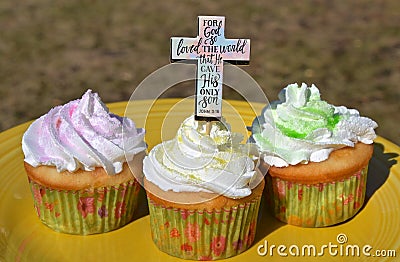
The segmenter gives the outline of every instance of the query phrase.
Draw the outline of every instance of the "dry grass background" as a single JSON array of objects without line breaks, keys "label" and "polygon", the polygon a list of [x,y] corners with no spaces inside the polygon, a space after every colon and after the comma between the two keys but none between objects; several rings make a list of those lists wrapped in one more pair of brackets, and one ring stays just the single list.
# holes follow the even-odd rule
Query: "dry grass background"
[{"label": "dry grass background", "polygon": [[[0,7],[0,131],[45,114],[51,107],[79,97],[89,88],[97,91],[105,102],[128,100],[135,87],[151,72],[169,63],[169,37],[174,36],[195,36],[197,32],[197,15],[222,15],[226,17],[226,38],[251,38],[252,57],[250,66],[244,68],[261,86],[270,100],[275,99],[279,90],[290,83],[297,82],[315,83],[319,87],[324,98],[333,104],[356,108],[363,114],[376,120],[379,125],[377,133],[400,145],[399,111],[400,89],[400,0],[362,0],[344,1],[314,0],[300,1],[274,0],[268,1],[256,0],[252,1],[224,0],[215,1],[173,0],[168,1],[132,0],[101,1],[91,0],[22,0],[16,1],[2,0]],[[170,93],[171,96],[192,94],[195,90],[189,88]],[[235,98],[234,94],[225,91],[225,98]]]}]

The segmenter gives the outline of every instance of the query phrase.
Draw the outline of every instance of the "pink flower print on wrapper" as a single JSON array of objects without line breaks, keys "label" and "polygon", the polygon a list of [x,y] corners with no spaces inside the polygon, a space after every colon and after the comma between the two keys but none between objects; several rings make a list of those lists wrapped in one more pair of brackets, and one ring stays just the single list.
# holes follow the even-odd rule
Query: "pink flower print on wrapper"
[{"label": "pink flower print on wrapper", "polygon": [[98,215],[102,218],[106,217],[108,216],[108,212],[105,205],[101,206],[98,210]]},{"label": "pink flower print on wrapper", "polygon": [[103,202],[105,196],[105,192],[104,191],[100,191],[98,192],[97,201],[99,202]]},{"label": "pink flower print on wrapper", "polygon": [[225,250],[226,238],[222,236],[216,236],[218,237],[214,237],[210,245],[210,247],[212,251],[215,256],[220,256]]},{"label": "pink flower print on wrapper", "polygon": [[299,188],[301,189],[298,189],[298,200],[301,201],[303,196],[303,189]]},{"label": "pink flower print on wrapper", "polygon": [[124,198],[126,194],[127,190],[127,186],[125,185],[120,185],[119,189],[120,191],[121,198]]},{"label": "pink flower print on wrapper", "polygon": [[276,187],[277,185],[278,198],[280,199],[284,199],[286,195],[286,193],[285,182],[281,181],[277,181]]},{"label": "pink flower print on wrapper", "polygon": [[192,243],[198,241],[200,237],[201,232],[200,231],[199,225],[196,223],[192,224],[190,223],[189,222],[184,230],[185,237],[187,238],[190,243]]},{"label": "pink flower print on wrapper", "polygon": [[356,190],[356,197],[361,197],[363,195],[364,191],[364,181],[362,180],[360,180],[360,183]]},{"label": "pink flower print on wrapper", "polygon": [[170,232],[170,237],[172,238],[176,238],[180,237],[180,234],[177,228],[173,228]]},{"label": "pink flower print on wrapper", "polygon": [[232,245],[234,250],[237,251],[241,250],[243,246],[244,242],[242,239],[238,239],[238,240],[233,242]]},{"label": "pink flower print on wrapper", "polygon": [[185,220],[186,220],[189,215],[190,215],[188,211],[186,210],[182,210],[180,211],[182,219]]},{"label": "pink flower print on wrapper", "polygon": [[126,207],[124,202],[117,202],[115,210],[115,218],[120,218],[124,213],[125,215],[126,209]]},{"label": "pink flower print on wrapper", "polygon": [[248,234],[245,239],[246,241],[248,246],[250,246],[254,240],[256,231],[256,221],[253,221],[249,226],[249,230]]},{"label": "pink flower print on wrapper", "polygon": [[94,198],[92,197],[81,197],[77,205],[78,210],[81,214],[83,218],[86,218],[88,214],[92,214],[95,212],[94,203]]},{"label": "pink flower print on wrapper", "polygon": [[36,201],[38,204],[42,204],[42,198],[45,194],[45,190],[41,188],[38,188],[34,187],[33,190],[33,196]]},{"label": "pink flower print on wrapper", "polygon": [[187,253],[191,253],[193,251],[193,247],[187,243],[185,243],[181,245],[181,250],[186,252]]},{"label": "pink flower print on wrapper", "polygon": [[50,212],[53,211],[54,207],[54,204],[52,203],[47,203],[46,201],[45,205],[46,209],[50,210]]},{"label": "pink flower print on wrapper", "polygon": [[357,179],[361,179],[362,171],[361,169],[360,171],[358,171],[355,175]]},{"label": "pink flower print on wrapper", "polygon": [[350,202],[354,200],[354,198],[352,194],[350,194],[347,199],[346,197],[343,202],[344,205],[348,205]]},{"label": "pink flower print on wrapper", "polygon": [[318,187],[319,192],[322,192],[324,190],[325,184],[324,183],[320,183],[319,182]]},{"label": "pink flower print on wrapper", "polygon": [[211,255],[209,256],[203,256],[199,257],[199,261],[208,261],[213,260]]},{"label": "pink flower print on wrapper", "polygon": [[214,218],[213,223],[217,225],[221,222],[216,218]]}]

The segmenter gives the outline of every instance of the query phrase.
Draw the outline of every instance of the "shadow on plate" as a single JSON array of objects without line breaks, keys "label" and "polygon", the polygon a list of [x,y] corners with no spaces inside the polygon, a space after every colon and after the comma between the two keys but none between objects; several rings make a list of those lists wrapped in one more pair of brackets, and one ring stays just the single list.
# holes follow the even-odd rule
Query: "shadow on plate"
[{"label": "shadow on plate", "polygon": [[139,197],[138,201],[138,205],[133,216],[133,220],[131,221],[134,221],[148,215],[149,213],[147,198],[145,190],[141,186],[138,197]]},{"label": "shadow on plate", "polygon": [[389,176],[391,167],[398,162],[394,158],[400,155],[396,153],[389,152],[384,154],[384,145],[379,143],[374,143],[374,151],[372,159],[370,160],[368,173],[367,177],[367,181],[366,196],[365,203],[369,202],[368,201],[373,195],[385,182]]}]

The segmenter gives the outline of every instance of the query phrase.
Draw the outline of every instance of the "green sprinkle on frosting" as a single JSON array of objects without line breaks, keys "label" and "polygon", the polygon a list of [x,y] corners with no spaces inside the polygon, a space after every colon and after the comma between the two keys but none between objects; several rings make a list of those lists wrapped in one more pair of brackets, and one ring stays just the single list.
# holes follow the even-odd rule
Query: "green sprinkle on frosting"
[{"label": "green sprinkle on frosting", "polygon": [[361,117],[356,109],[348,109],[344,106],[334,106],[322,100],[318,89],[315,85],[307,86],[304,82],[301,86],[294,84],[289,85],[278,94],[279,100],[272,102],[263,109],[262,114],[253,121],[252,128],[252,139],[264,157],[264,159],[270,166],[284,167],[290,165],[296,165],[300,163],[319,162],[326,160],[332,151],[347,146],[353,147],[355,143],[360,142],[367,144],[371,144],[376,137],[374,130],[377,126],[377,122],[365,117]]},{"label": "green sprinkle on frosting", "polygon": [[341,119],[340,115],[335,113],[335,107],[320,99],[319,91],[315,86],[307,87],[305,84],[299,87],[296,85],[289,85],[286,89],[284,98],[273,108],[271,108],[276,127],[284,134],[289,137],[302,139],[315,130],[321,128],[326,128],[330,130],[334,129],[336,125]]}]

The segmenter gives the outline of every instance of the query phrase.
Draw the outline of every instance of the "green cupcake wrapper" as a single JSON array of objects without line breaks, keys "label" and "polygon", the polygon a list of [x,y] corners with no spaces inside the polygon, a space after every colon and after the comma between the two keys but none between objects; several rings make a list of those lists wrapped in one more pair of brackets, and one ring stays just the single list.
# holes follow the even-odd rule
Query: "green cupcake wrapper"
[{"label": "green cupcake wrapper", "polygon": [[124,226],[132,220],[137,204],[138,195],[141,188],[139,183],[135,180],[133,180],[117,185],[84,190],[58,190],[45,187],[29,179],[30,186],[34,202],[34,206],[38,216],[42,222],[44,224],[58,232],[81,235],[87,235],[108,232]]},{"label": "green cupcake wrapper", "polygon": [[190,210],[167,207],[156,204],[148,197],[150,216],[150,222],[152,238],[156,246],[162,251],[170,255],[184,259],[199,260],[215,260],[222,259],[237,255],[249,248],[254,241],[261,196],[247,203],[225,209],[209,211],[205,210]]},{"label": "green cupcake wrapper", "polygon": [[368,166],[348,178],[343,180],[325,183],[321,183],[309,185],[286,181],[269,175],[266,176],[267,182],[267,197],[275,217],[284,222],[293,225],[304,227],[323,227],[333,225],[347,220],[352,217],[359,211],[363,204],[365,196]]}]

